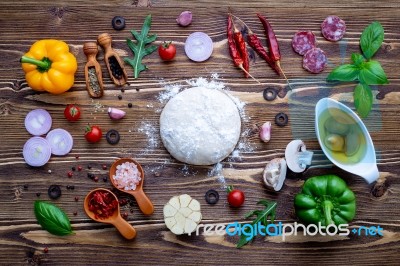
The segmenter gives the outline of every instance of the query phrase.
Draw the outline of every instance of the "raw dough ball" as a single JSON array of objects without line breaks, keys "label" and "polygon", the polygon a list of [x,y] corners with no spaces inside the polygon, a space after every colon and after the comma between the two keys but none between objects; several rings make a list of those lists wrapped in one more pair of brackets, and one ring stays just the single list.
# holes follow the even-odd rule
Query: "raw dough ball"
[{"label": "raw dough ball", "polygon": [[162,112],[160,119],[160,134],[164,145],[171,155],[178,160],[189,164],[198,165],[210,165],[219,162],[228,156],[234,149],[239,139],[241,131],[241,120],[238,108],[228,95],[222,91],[215,89],[211,89],[200,87],[187,89],[178,94],[167,103]]}]

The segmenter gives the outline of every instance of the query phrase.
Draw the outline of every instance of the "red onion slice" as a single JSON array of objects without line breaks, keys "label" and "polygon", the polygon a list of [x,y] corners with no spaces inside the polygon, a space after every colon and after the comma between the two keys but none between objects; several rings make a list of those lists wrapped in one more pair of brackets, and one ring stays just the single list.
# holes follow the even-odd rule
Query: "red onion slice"
[{"label": "red onion slice", "polygon": [[190,34],[187,39],[185,43],[185,52],[188,57],[192,60],[197,62],[201,62],[207,60],[211,55],[213,51],[213,43],[211,38],[206,34],[202,32],[195,32],[191,34]]},{"label": "red onion slice", "polygon": [[37,167],[45,165],[49,160],[51,155],[51,147],[47,140],[41,137],[31,137],[25,144],[23,148],[23,156],[26,163],[31,166]]},{"label": "red onion slice", "polygon": [[26,117],[25,118],[25,127],[27,131],[31,134],[35,136],[38,136],[46,134],[50,129],[52,124],[52,119],[50,115],[46,110],[42,109],[35,109],[28,113]]},{"label": "red onion slice", "polygon": [[70,133],[67,131],[63,129],[59,128],[52,130],[47,134],[46,139],[49,143],[51,147],[51,153],[55,155],[64,155],[68,154],[71,150],[73,146],[73,139]]}]

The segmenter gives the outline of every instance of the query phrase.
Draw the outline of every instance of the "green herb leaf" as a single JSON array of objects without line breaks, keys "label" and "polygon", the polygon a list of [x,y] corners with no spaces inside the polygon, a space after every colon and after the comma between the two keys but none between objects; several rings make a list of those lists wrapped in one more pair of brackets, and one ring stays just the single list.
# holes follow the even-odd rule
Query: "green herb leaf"
[{"label": "green herb leaf", "polygon": [[359,74],[359,80],[363,83],[367,84],[368,85],[372,85],[387,84],[388,82],[386,75],[383,69],[378,61],[371,60],[363,64]]},{"label": "green herb leaf", "polygon": [[[242,233],[240,237],[236,247],[239,248],[243,247],[245,245],[254,239],[254,234],[249,240],[248,238],[249,236]],[[246,228],[243,230],[247,233],[250,233],[250,228]]]},{"label": "green herb leaf", "polygon": [[360,83],[355,87],[354,94],[354,104],[358,113],[361,117],[367,117],[372,108],[373,98],[371,89],[368,85]]},{"label": "green herb leaf", "polygon": [[359,72],[359,68],[354,65],[350,64],[346,64],[337,67],[331,71],[327,78],[328,81],[332,81],[336,80],[341,81],[353,81],[357,79],[358,77]]},{"label": "green herb leaf", "polygon": [[[256,204],[261,204],[265,206],[266,207],[262,210],[258,210],[252,211],[247,213],[245,218],[248,218],[254,215],[257,215],[257,218],[251,223],[252,225],[257,224],[260,222],[265,226],[269,225],[268,224],[268,218],[270,219],[271,223],[274,221],[276,213],[276,209],[277,203],[275,202],[265,200],[261,200]],[[248,241],[247,238],[250,237],[243,234],[239,237],[239,241],[237,244],[237,248],[239,248],[245,245],[251,241],[254,237],[254,234]],[[250,228],[245,228],[245,232],[249,232]]]},{"label": "green herb leaf", "polygon": [[152,53],[158,48],[155,45],[145,46],[155,41],[158,35],[152,35],[148,36],[149,31],[151,26],[151,15],[149,15],[145,18],[140,34],[137,31],[133,30],[131,32],[133,36],[136,40],[136,43],[129,39],[127,39],[127,44],[134,54],[134,58],[124,58],[124,61],[131,65],[134,70],[134,79],[138,78],[140,72],[148,68],[142,63],[143,57]]},{"label": "green herb leaf", "polygon": [[70,221],[65,212],[53,204],[41,201],[35,201],[34,206],[34,211],[36,218],[38,222],[42,227],[42,228],[46,230],[50,233],[55,235],[62,236],[67,235],[72,233],[71,224],[70,226]]},{"label": "green herb leaf", "polygon": [[366,58],[369,59],[377,52],[381,45],[383,41],[384,37],[384,30],[382,26],[379,22],[373,22],[366,28],[364,30],[361,36],[360,41],[360,45],[363,52]]},{"label": "green herb leaf", "polygon": [[356,53],[352,53],[351,58],[351,59],[353,62],[355,66],[359,67],[365,60],[365,59],[362,54]]}]

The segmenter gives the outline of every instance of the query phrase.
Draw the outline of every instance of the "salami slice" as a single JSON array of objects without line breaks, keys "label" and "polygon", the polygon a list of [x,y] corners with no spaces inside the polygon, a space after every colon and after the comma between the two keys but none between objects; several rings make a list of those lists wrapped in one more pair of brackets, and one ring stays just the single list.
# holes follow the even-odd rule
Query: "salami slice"
[{"label": "salami slice", "polygon": [[325,53],[322,49],[318,48],[312,48],[305,53],[303,57],[303,67],[307,70],[312,73],[319,73],[323,71],[326,66],[327,62],[327,57]]},{"label": "salami slice", "polygon": [[322,22],[321,26],[322,34],[327,40],[332,41],[338,41],[343,38],[344,35],[346,31],[346,26],[344,21],[338,17],[336,16],[329,16]]},{"label": "salami slice", "polygon": [[298,31],[294,36],[292,40],[292,46],[294,50],[294,51],[301,55],[303,55],[309,50],[316,47],[316,38],[312,31]]}]

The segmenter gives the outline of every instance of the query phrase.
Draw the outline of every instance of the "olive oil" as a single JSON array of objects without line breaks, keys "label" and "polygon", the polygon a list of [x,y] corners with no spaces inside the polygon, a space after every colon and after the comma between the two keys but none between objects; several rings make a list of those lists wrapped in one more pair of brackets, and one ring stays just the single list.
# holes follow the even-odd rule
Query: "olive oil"
[{"label": "olive oil", "polygon": [[349,115],[343,111],[337,108],[328,108],[319,115],[318,120],[318,129],[321,140],[321,145],[323,145],[327,153],[335,160],[343,164],[355,164],[362,160],[366,153],[366,139],[359,124]]}]

